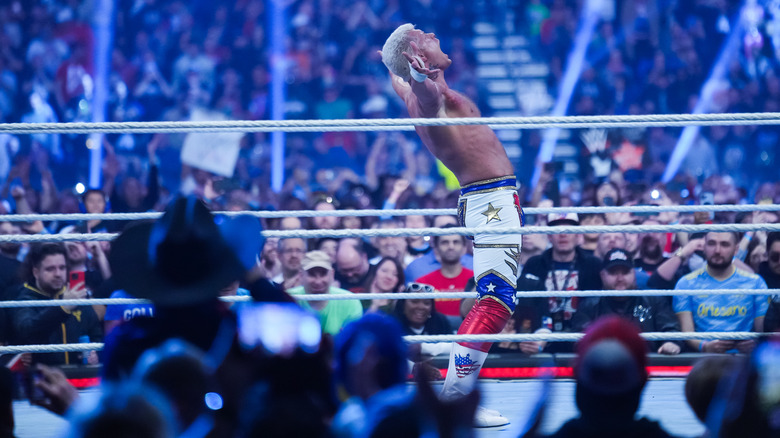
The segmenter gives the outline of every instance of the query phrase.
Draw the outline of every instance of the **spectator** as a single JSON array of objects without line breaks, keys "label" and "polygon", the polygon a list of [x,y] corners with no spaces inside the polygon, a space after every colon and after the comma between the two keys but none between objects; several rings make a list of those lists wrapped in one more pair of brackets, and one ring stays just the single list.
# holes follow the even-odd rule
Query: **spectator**
[{"label": "spectator", "polygon": [[646,344],[633,324],[616,316],[609,316],[595,322],[588,330],[584,338],[578,342],[576,349],[578,354],[574,366],[574,376],[576,380],[576,404],[580,414],[577,418],[567,421],[550,437],[620,437],[625,436],[670,437],[659,424],[644,418],[635,418],[644,388],[648,378],[646,369],[647,361]]},{"label": "spectator", "polygon": [[281,285],[282,289],[287,290],[291,288],[300,286],[302,283],[302,273],[301,264],[306,251],[306,244],[304,240],[300,238],[290,238],[286,239],[280,239],[278,243],[278,251],[282,273],[272,279],[276,283]]},{"label": "spectator", "polygon": [[[334,272],[331,261],[327,254],[321,251],[309,251],[305,256],[302,262],[302,285],[288,290],[288,294],[295,295],[306,294],[310,295],[319,294],[348,294],[352,292],[333,286],[334,278]],[[328,301],[305,301],[301,303],[302,307],[313,311],[318,315],[324,332],[333,335],[337,334],[347,323],[361,317],[363,309],[359,301],[355,300],[332,300]]]},{"label": "spectator", "polygon": [[407,355],[407,347],[403,341],[401,327],[393,318],[380,314],[367,314],[360,319],[347,325],[336,339],[336,375],[350,396],[344,404],[334,420],[334,428],[337,435],[350,437],[365,436],[375,436],[376,430],[394,423],[394,430],[401,436],[421,436],[423,432],[422,416],[420,411],[422,407],[415,402],[415,393],[409,391],[405,383],[408,372],[406,359]]},{"label": "spectator", "polygon": [[[704,295],[674,296],[673,303],[683,332],[716,332],[743,331],[764,332],[764,319],[768,306],[768,297],[764,295]],[[758,290],[768,288],[763,279],[757,275],[738,269],[733,263],[739,239],[736,233],[728,232],[720,233],[710,232],[706,234],[704,250],[707,264],[703,268],[686,275],[677,282],[675,289],[717,290],[740,289]],[[692,350],[713,353],[723,353],[736,350],[748,354],[755,346],[755,340],[732,341],[728,340],[688,340],[687,343]]]},{"label": "spectator", "polygon": [[[686,400],[691,409],[702,424],[708,425],[708,413],[712,402],[720,386],[721,380],[725,377],[736,371],[741,359],[734,356],[708,356],[697,361],[686,378],[684,390]],[[709,436],[706,432],[703,437]]]},{"label": "spectator", "polygon": [[[17,242],[4,242],[0,244],[0,294],[4,294],[9,287],[21,282],[18,274],[21,264],[18,258],[22,248],[22,244]],[[22,235],[20,227],[13,222],[0,222],[0,236],[13,235]]]},{"label": "spectator", "polygon": [[625,233],[617,232],[612,233],[602,233],[598,235],[597,246],[594,255],[599,258],[603,258],[610,250],[618,248],[627,250],[626,245],[627,242]]},{"label": "spectator", "polygon": [[[639,239],[638,257],[634,258],[635,267],[639,270],[644,272],[648,275],[652,275],[662,263],[668,259],[664,255],[664,247],[666,243],[666,235],[662,233],[641,233]],[[650,220],[645,220],[642,225],[659,225],[658,221]]]},{"label": "spectator", "polygon": [[[55,307],[27,307],[16,309],[12,315],[12,342],[19,344],[58,344],[79,343],[82,336],[88,336],[91,342],[102,342],[103,336],[97,315],[91,306],[81,306],[70,305]],[[67,277],[66,251],[64,245],[52,243],[32,245],[24,262],[25,284],[18,289],[16,300],[29,300],[82,299],[88,297],[83,283],[68,285]],[[33,355],[33,361],[48,364],[76,364],[86,362],[81,360],[81,353],[37,353]],[[90,364],[97,364],[98,358],[94,351],[89,353],[87,359]]]},{"label": "spectator", "polygon": [[[422,256],[416,259],[407,265],[405,269],[405,276],[408,281],[416,281],[421,277],[441,268],[441,263],[434,251],[429,251]],[[432,228],[443,228],[449,226],[457,225],[457,219],[455,216],[441,215],[433,218]],[[468,269],[473,270],[473,255],[466,253],[461,258],[461,264]]]},{"label": "spectator", "polygon": [[[577,237],[572,234],[550,234],[551,247],[538,256],[532,257],[526,264],[518,281],[518,289],[521,298],[517,312],[525,316],[520,327],[528,326],[532,330],[546,328],[555,332],[572,331],[571,320],[578,307],[578,297],[552,297],[548,299],[532,299],[522,298],[522,291],[559,291],[563,292],[577,290],[601,290],[603,286],[599,273],[601,269],[601,261],[597,258],[586,254],[576,245]],[[547,218],[548,226],[579,226],[578,216],[572,212],[567,214],[550,214]]]},{"label": "spectator", "polygon": [[356,289],[364,283],[369,271],[369,264],[368,257],[364,250],[362,241],[354,239],[342,239],[339,243],[336,255],[336,278],[343,289],[350,290]]},{"label": "spectator", "polygon": [[[581,300],[577,311],[572,318],[572,326],[575,331],[585,331],[591,323],[606,315],[616,315],[634,322],[642,332],[680,332],[680,327],[669,301],[666,297],[648,296],[628,296],[622,297],[609,296],[605,297],[586,297]],[[606,254],[600,274],[605,291],[621,290],[632,291],[637,290],[636,275],[630,254],[622,249],[613,249]],[[665,342],[660,341],[652,343],[654,352],[672,355],[680,353],[681,347],[678,343],[669,341]]]},{"label": "spectator", "polygon": [[[415,259],[409,254],[407,241],[405,237],[399,236],[379,236],[373,238],[372,242],[378,253],[377,257],[371,260],[372,264],[376,263],[381,257],[390,257],[396,259],[405,266]],[[396,229],[402,227],[402,223],[393,219],[388,219],[380,222],[375,227],[379,229]]]},{"label": "spectator", "polygon": [[[441,264],[441,268],[419,278],[417,282],[432,285],[437,291],[444,292],[464,291],[469,280],[474,277],[474,272],[461,264],[461,258],[466,252],[466,239],[463,235],[452,234],[454,235],[433,236],[433,248],[436,255]],[[461,321],[460,316],[460,299],[436,299],[436,310],[450,318],[452,324],[459,325]],[[448,225],[443,228],[454,228],[454,225]]]},{"label": "spectator", "polygon": [[[758,270],[759,274],[764,280],[770,289],[776,289],[780,288],[780,232],[770,232],[767,238],[767,246],[768,260],[761,263]],[[765,320],[765,331],[770,332],[775,332],[780,330],[780,294],[771,297]]]},{"label": "spectator", "polygon": [[[399,292],[403,287],[405,283],[403,276],[403,268],[397,260],[392,258],[384,258],[371,267],[367,276],[365,284],[360,292],[373,293],[392,293]],[[388,299],[375,299],[368,301],[362,301],[362,305],[366,312],[379,311],[390,315],[395,305],[395,301]]]},{"label": "spectator", "polygon": [[[394,315],[400,323],[406,335],[419,335],[424,334],[428,335],[447,334],[453,334],[452,326],[447,318],[436,310],[434,299],[405,299],[396,301],[394,309]],[[432,286],[426,284],[411,282],[404,287],[403,292],[435,292]]]},{"label": "spectator", "polygon": [[[595,252],[596,251],[600,234],[596,233],[588,233],[582,235],[582,241],[579,246],[587,255],[596,255]],[[582,214],[580,220],[581,225],[588,226],[600,226],[606,224],[606,219],[604,215],[599,213],[594,214]]]}]

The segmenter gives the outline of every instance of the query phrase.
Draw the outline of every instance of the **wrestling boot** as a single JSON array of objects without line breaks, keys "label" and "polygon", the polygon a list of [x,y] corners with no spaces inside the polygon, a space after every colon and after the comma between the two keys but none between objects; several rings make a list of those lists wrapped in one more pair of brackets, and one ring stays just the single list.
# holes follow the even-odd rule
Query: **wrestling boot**
[{"label": "wrestling boot", "polygon": [[[448,400],[461,397],[469,393],[475,388],[480,370],[484,363],[491,343],[455,343],[452,348],[448,370],[440,398],[444,400]],[[485,299],[477,302],[459,328],[458,334],[486,334],[499,333],[503,328],[511,314],[503,304],[493,299]],[[474,423],[475,427],[495,427],[509,424],[508,420],[497,411],[478,406],[475,416]]]}]

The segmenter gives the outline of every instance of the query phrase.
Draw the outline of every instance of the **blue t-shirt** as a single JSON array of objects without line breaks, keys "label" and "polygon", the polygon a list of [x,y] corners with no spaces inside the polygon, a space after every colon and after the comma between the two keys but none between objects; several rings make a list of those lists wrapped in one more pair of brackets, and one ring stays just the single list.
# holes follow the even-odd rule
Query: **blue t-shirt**
[{"label": "blue t-shirt", "polygon": [[[768,309],[768,295],[753,295],[736,294],[732,295],[709,295],[673,296],[674,311],[678,313],[691,312],[696,332],[733,332],[737,331],[748,332],[753,331],[754,319],[765,315]],[[721,290],[726,289],[767,289],[766,283],[760,276],[738,269],[728,278],[722,281],[718,281],[710,275],[705,267],[692,272],[683,277],[677,282],[675,289]]]},{"label": "blue t-shirt", "polygon": [[[104,320],[109,321],[118,320],[125,322],[136,317],[154,317],[154,306],[151,304],[113,304],[107,306],[106,312]],[[135,298],[127,293],[123,290],[116,290],[111,294],[110,298]]]}]

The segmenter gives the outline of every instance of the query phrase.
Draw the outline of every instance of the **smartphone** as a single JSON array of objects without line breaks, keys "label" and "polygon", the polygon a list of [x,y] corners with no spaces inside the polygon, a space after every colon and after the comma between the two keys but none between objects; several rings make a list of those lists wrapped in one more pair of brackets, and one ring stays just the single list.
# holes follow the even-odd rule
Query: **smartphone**
[{"label": "smartphone", "polygon": [[46,400],[46,395],[35,383],[39,381],[43,378],[41,371],[33,367],[30,367],[23,371],[22,378],[25,394],[31,405],[36,404],[40,404]]},{"label": "smartphone", "polygon": [[248,351],[259,350],[272,355],[289,356],[299,349],[307,353],[314,353],[318,351],[322,335],[322,330],[319,320],[315,315],[304,310],[295,304],[287,303],[247,303],[238,309],[238,337],[240,345]]},{"label": "smartphone", "polygon": [[80,283],[85,285],[85,271],[71,271],[69,274],[69,288],[72,289],[76,287]]}]

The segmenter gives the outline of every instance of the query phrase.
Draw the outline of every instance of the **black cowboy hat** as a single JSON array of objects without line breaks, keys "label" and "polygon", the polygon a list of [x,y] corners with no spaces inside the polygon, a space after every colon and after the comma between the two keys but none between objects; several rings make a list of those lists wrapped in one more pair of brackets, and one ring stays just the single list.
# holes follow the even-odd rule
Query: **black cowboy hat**
[{"label": "black cowboy hat", "polygon": [[133,296],[152,300],[158,306],[178,306],[194,304],[217,297],[220,290],[242,276],[246,269],[221,233],[210,211],[201,201],[191,197],[178,199],[169,205],[162,217],[153,223],[141,223],[130,226],[113,242],[110,260],[113,276],[118,285]]}]

